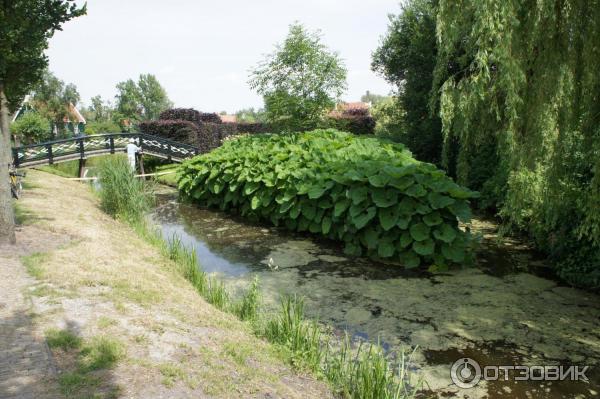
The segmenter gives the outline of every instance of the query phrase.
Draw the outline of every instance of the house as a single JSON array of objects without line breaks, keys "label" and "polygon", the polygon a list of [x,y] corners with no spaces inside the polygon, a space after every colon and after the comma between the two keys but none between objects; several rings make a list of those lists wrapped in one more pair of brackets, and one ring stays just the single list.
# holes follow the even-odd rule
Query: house
[{"label": "house", "polygon": [[67,107],[67,114],[63,119],[64,126],[72,133],[76,135],[79,134],[84,134],[85,130],[86,121],[77,108],[70,102]]},{"label": "house", "polygon": [[231,115],[223,114],[218,116],[220,117],[220,118],[223,123],[236,123],[237,121],[237,116],[235,115]]},{"label": "house", "polygon": [[335,108],[329,113],[329,116],[334,117],[339,117],[345,114],[362,114],[369,115],[370,113],[371,103],[363,102],[342,102],[336,104]]},{"label": "house", "polygon": [[[65,129],[74,135],[83,134],[85,131],[86,120],[74,104],[70,102],[66,107],[66,113],[62,120]],[[30,100],[28,95],[23,102],[22,106],[16,111],[12,118],[12,122],[14,122],[20,118],[26,113],[32,111],[36,111]],[[56,123],[52,123],[52,132],[54,136],[58,136],[59,128]]]}]

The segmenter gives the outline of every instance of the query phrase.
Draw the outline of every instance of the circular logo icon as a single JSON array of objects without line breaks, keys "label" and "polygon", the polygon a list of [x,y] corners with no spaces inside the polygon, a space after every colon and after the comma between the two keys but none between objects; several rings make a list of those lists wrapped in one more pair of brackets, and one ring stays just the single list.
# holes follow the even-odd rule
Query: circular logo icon
[{"label": "circular logo icon", "polygon": [[452,365],[450,374],[453,382],[459,387],[465,389],[472,388],[478,384],[482,377],[480,365],[474,360],[470,358],[460,358]]}]

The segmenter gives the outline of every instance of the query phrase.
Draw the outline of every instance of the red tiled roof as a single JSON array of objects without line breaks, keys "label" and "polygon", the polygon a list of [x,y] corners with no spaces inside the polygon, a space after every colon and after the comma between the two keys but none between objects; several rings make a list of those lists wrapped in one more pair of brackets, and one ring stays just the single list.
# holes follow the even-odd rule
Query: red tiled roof
[{"label": "red tiled roof", "polygon": [[237,116],[235,115],[219,115],[223,123],[233,123],[237,122]]}]

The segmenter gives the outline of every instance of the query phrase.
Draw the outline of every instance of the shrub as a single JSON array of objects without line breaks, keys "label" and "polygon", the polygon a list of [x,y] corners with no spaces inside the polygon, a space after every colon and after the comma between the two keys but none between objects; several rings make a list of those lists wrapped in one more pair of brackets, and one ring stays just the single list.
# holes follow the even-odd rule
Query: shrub
[{"label": "shrub", "polygon": [[99,191],[101,208],[107,213],[112,216],[122,218],[130,222],[136,222],[142,219],[143,215],[149,210],[152,200],[152,195],[150,191],[143,180],[135,178],[128,162],[126,158],[121,156],[112,156],[103,160],[99,165],[98,170],[100,187]]},{"label": "shrub", "polygon": [[236,128],[236,133],[242,134],[245,133],[253,134],[262,133],[268,133],[273,132],[273,128],[270,124],[266,123],[256,122],[251,123],[245,122],[238,122]]},{"label": "shrub", "polygon": [[88,122],[85,127],[85,133],[90,135],[94,134],[109,133],[118,133],[122,131],[121,127],[117,124],[111,121],[95,121],[91,122]]},{"label": "shrub", "polygon": [[162,111],[159,116],[159,120],[183,120],[195,123],[199,123],[201,119],[200,118],[200,112],[194,109],[190,108],[175,108]]},{"label": "shrub", "polygon": [[30,112],[25,112],[25,114],[10,125],[10,132],[19,138],[23,144],[29,144],[41,142],[49,140],[52,138],[52,134],[49,121],[36,112]]},{"label": "shrub", "polygon": [[196,124],[201,124],[202,122],[215,123],[219,124],[222,123],[221,118],[215,113],[204,113],[196,110],[192,108],[172,108],[164,111],[160,113],[159,120],[183,120],[195,123]]},{"label": "shrub", "polygon": [[350,110],[352,111],[347,111],[340,115],[327,116],[324,121],[326,127],[348,132],[358,135],[369,135],[374,134],[376,124],[375,119],[364,110]]},{"label": "shrub", "polygon": [[157,121],[150,121],[140,122],[139,127],[141,132],[188,144],[195,145],[197,141],[198,129],[197,125],[189,121],[183,120],[161,120]]},{"label": "shrub", "polygon": [[458,220],[466,221],[470,219],[469,199],[475,197],[475,193],[459,186],[433,165],[415,161],[402,145],[373,138],[360,137],[333,130],[316,130],[311,132],[279,135],[262,135],[246,136],[226,142],[221,148],[185,162],[180,169],[179,186],[183,194],[204,204],[218,206],[223,210],[240,213],[253,220],[264,220],[298,231],[306,231],[345,242],[345,252],[351,255],[367,254],[371,256],[399,260],[409,268],[425,263],[443,267],[450,263],[460,263],[464,261],[469,236],[458,228]]}]

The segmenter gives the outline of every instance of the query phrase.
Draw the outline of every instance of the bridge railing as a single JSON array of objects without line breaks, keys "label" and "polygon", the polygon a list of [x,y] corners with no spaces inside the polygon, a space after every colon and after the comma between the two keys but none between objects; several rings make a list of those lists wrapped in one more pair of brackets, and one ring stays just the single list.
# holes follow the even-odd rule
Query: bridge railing
[{"label": "bridge railing", "polygon": [[199,154],[199,150],[194,146],[173,141],[156,136],[139,133],[107,133],[72,137],[43,143],[22,146],[13,148],[13,162],[16,167],[34,165],[47,163],[52,164],[57,161],[71,159],[83,159],[90,155],[108,153],[112,154],[124,150],[130,139],[134,139],[136,143],[144,152],[171,160],[181,161]]}]

